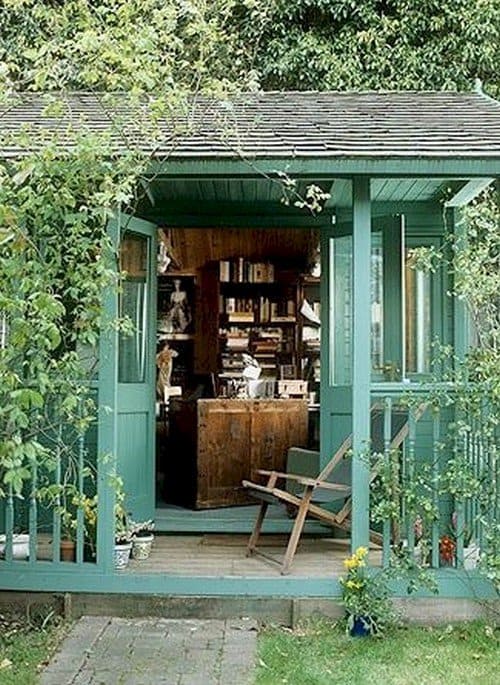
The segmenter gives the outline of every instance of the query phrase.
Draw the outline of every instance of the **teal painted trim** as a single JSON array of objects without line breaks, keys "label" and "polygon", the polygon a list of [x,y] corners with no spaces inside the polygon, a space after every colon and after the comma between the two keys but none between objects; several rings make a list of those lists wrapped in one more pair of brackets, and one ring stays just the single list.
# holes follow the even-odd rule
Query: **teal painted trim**
[{"label": "teal painted trim", "polygon": [[370,391],[371,357],[370,343],[371,337],[371,224],[370,201],[370,178],[354,178],[353,183],[353,380],[352,416],[353,436],[352,486],[352,528],[351,545],[353,551],[360,546],[368,547],[369,539],[369,466],[366,453],[370,448]]},{"label": "teal painted trim", "polygon": [[[99,379],[98,402],[99,411],[98,424],[98,516],[97,539],[97,564],[105,571],[110,573],[113,569],[114,526],[114,493],[109,484],[109,474],[113,467],[117,452],[117,392],[118,370],[118,334],[112,323],[118,317],[118,300],[117,291],[113,288],[108,288],[104,294],[104,323],[100,338]],[[120,233],[120,214],[114,219],[109,221],[107,230],[115,252],[116,268],[118,274],[118,256]]]},{"label": "teal painted trim", "polygon": [[[147,595],[219,597],[224,596],[293,597],[311,597],[340,598],[342,589],[337,578],[331,576],[314,578],[306,577],[280,576],[278,572],[269,577],[231,577],[179,576],[166,573],[149,574],[138,574],[127,571],[110,574],[104,574],[97,571],[81,573],[75,564],[61,563],[59,571],[48,571],[38,567],[26,569],[27,562],[12,562],[19,570],[2,570],[2,586],[3,590],[43,592],[79,592]],[[438,596],[422,591],[412,594],[410,598],[435,597],[437,602],[443,598],[469,598],[486,600],[498,598],[491,583],[477,572],[468,572],[455,569],[437,569],[433,574],[439,589]],[[403,581],[392,581],[390,588],[395,597],[408,597],[406,585]]]},{"label": "teal painted trim", "polygon": [[[244,520],[222,518],[215,513],[212,517],[209,510],[195,513],[203,513],[204,517],[188,516],[182,515],[182,513],[176,514],[171,510],[156,509],[154,518],[156,531],[166,533],[223,533],[250,534],[253,529],[256,512]],[[264,521],[262,533],[290,534],[293,521],[289,519],[282,519],[274,520],[268,516]],[[329,536],[332,531],[331,527],[325,526],[316,521],[311,520],[306,522],[304,529],[305,534],[319,534],[323,536]]]},{"label": "teal painted trim", "polygon": [[363,158],[329,158],[325,156],[312,158],[285,157],[242,159],[213,158],[175,159],[171,157],[165,161],[152,161],[149,171],[152,175],[164,174],[184,179],[208,177],[214,179],[235,177],[252,178],[262,178],[263,173],[277,178],[279,170],[286,170],[288,175],[300,178],[322,180],[330,180],[333,176],[348,177],[355,175],[385,177],[402,177],[415,178],[421,176],[439,178],[495,177],[500,176],[500,158],[451,158],[447,159],[431,158],[387,158],[383,159]]}]

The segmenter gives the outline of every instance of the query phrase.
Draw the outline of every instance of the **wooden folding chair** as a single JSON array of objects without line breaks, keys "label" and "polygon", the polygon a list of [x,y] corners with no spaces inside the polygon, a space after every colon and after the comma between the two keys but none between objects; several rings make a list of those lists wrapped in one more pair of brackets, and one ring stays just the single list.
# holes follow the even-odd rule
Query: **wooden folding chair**
[{"label": "wooden folding chair", "polygon": [[[247,556],[258,554],[275,562],[275,558],[258,549],[258,542],[269,504],[281,503],[296,510],[296,515],[281,568],[281,574],[285,575],[289,573],[302,531],[307,517],[312,517],[334,528],[349,532],[351,528],[352,499],[350,486],[330,481],[336,468],[347,455],[352,446],[352,435],[346,439],[316,478],[274,471],[258,470],[258,475],[267,476],[267,483],[263,485],[245,480],[241,483],[250,495],[261,502],[256,521],[247,546]],[[390,442],[389,449],[391,451],[400,447],[409,434],[409,423],[407,419],[403,425],[396,427],[397,433]],[[320,504],[338,498],[347,500],[338,513],[331,512]],[[302,494],[295,494],[277,486],[278,481],[292,482],[303,488]],[[375,531],[369,530],[370,541],[378,545],[382,545],[382,535]],[[417,419],[423,414],[426,405],[422,404],[414,414]],[[376,472],[373,468],[370,474],[370,482],[375,478]],[[320,500],[319,504],[314,500]]]}]

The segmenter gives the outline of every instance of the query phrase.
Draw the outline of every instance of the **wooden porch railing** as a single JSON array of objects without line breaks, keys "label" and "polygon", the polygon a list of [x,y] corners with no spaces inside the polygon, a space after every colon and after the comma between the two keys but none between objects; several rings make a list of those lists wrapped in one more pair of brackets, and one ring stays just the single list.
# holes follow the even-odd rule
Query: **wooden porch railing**
[{"label": "wooden porch railing", "polygon": [[[478,565],[480,552],[486,549],[486,536],[489,529],[498,524],[500,511],[500,463],[496,441],[484,436],[480,418],[462,417],[461,424],[457,420],[457,409],[453,406],[440,407],[426,400],[425,388],[421,388],[415,393],[409,393],[407,388],[391,386],[386,394],[380,385],[372,391],[372,399],[378,401],[381,411],[382,436],[372,436],[372,446],[377,442],[383,444],[383,450],[373,457],[382,475],[374,480],[375,487],[371,499],[371,514],[383,511],[385,498],[385,510],[392,512],[381,520],[380,513],[376,522],[381,528],[383,539],[383,564],[388,565],[392,554],[403,551],[420,564],[433,568],[448,567],[471,570]],[[395,450],[391,447],[391,437],[394,433],[394,421],[402,414],[407,416],[400,447]],[[485,493],[489,493],[488,503],[485,507]]]},{"label": "wooden porch railing", "polygon": [[[41,564],[46,570],[48,562],[54,565],[68,567],[67,561],[63,560],[61,544],[67,538],[74,542],[73,556],[69,561],[80,565],[90,563],[94,566],[95,560],[89,538],[89,523],[85,518],[84,497],[93,495],[86,490],[86,477],[88,470],[87,450],[83,434],[69,438],[70,444],[63,448],[57,448],[63,444],[61,427],[53,441],[45,436],[54,449],[50,458],[50,467],[39,463],[35,456],[29,464],[29,475],[26,479],[22,496],[15,494],[12,485],[6,486],[6,496],[0,502],[0,570],[15,562],[25,563],[28,568]],[[71,467],[71,488],[67,488],[66,473]],[[70,525],[71,535],[65,534],[65,523]],[[49,495],[45,498],[40,495],[42,491]]]}]

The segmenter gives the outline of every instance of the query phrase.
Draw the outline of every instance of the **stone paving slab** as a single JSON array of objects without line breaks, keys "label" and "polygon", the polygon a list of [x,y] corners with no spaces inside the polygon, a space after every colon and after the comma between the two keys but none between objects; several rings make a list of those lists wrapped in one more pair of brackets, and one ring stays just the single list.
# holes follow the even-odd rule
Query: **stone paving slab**
[{"label": "stone paving slab", "polygon": [[256,650],[257,626],[253,619],[200,620],[165,619],[161,618],[136,619],[86,616],[79,620],[65,639],[40,678],[40,685],[252,685]]}]

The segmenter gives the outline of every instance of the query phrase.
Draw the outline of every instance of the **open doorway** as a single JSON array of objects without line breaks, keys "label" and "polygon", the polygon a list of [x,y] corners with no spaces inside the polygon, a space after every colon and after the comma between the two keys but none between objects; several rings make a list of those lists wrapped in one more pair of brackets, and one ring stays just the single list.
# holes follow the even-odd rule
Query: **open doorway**
[{"label": "open doorway", "polygon": [[319,448],[320,326],[321,317],[318,230],[310,229],[159,228],[157,339],[156,501],[158,521],[169,520],[162,528],[194,531],[206,527],[209,520],[220,521],[219,530],[247,529],[254,515],[246,510],[250,503],[240,486],[242,479],[252,478],[257,468],[285,469],[288,446]]}]

